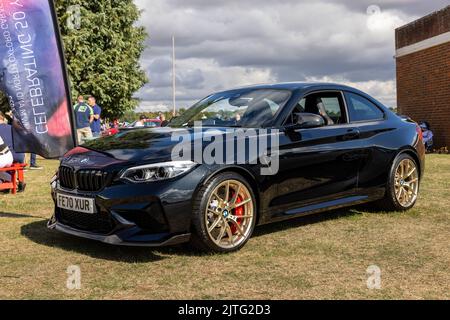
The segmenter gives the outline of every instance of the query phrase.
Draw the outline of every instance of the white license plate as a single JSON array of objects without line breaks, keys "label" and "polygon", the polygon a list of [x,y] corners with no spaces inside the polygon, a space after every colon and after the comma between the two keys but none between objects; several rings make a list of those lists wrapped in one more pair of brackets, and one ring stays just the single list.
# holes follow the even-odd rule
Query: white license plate
[{"label": "white license plate", "polygon": [[81,213],[92,214],[96,213],[96,208],[94,199],[78,197],[61,194],[57,194],[57,204],[58,208]]}]

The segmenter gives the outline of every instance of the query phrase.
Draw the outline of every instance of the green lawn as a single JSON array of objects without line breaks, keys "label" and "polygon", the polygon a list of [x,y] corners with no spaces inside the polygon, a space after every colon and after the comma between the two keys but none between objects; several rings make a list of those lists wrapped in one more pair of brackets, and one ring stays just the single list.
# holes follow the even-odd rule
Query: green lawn
[{"label": "green lawn", "polygon": [[[257,228],[256,234],[242,251],[229,255],[206,256],[197,254],[185,246],[160,249],[114,247],[53,232],[46,230],[46,221],[52,214],[49,182],[57,167],[55,161],[40,161],[46,171],[26,172],[28,184],[27,193],[14,196],[0,196],[0,299],[204,299],[370,299],[450,299],[450,157],[445,155],[432,155],[427,157],[427,172],[423,182],[421,196],[416,208],[406,213],[389,214],[369,212],[363,209],[347,209]],[[73,291],[66,288],[67,268],[72,265],[80,266],[82,274],[82,289]],[[367,277],[366,270],[371,265],[378,265],[382,271],[382,290],[368,290],[366,283]]]}]

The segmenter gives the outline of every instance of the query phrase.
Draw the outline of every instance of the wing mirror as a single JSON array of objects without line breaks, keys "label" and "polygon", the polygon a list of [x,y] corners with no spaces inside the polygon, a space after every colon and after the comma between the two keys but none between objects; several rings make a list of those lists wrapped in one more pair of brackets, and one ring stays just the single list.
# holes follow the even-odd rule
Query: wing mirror
[{"label": "wing mirror", "polygon": [[322,116],[310,113],[295,113],[294,116],[295,123],[287,128],[288,129],[294,130],[299,129],[316,128],[320,127],[325,126],[325,121]]}]

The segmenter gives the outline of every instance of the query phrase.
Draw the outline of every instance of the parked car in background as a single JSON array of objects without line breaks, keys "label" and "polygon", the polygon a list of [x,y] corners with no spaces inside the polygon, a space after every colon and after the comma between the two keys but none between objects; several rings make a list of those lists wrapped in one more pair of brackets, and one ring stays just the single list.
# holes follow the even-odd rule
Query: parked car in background
[{"label": "parked car in background", "polygon": [[145,119],[147,120],[143,120],[143,127],[142,124],[139,124],[140,121],[136,121],[131,124],[128,126],[120,128],[121,132],[123,129],[123,131],[136,129],[149,128],[156,128],[161,127],[161,120],[157,119]]},{"label": "parked car in background", "polygon": [[115,134],[119,133],[119,128],[111,128],[109,129],[108,129],[102,132],[102,135],[103,137],[117,135]]},{"label": "parked car in background", "polygon": [[161,120],[155,119],[147,119],[143,121],[143,126],[138,124],[139,121],[136,121],[126,126],[121,127],[117,128],[112,128],[103,132],[103,136],[112,136],[117,134],[121,131],[126,131],[139,129],[148,128],[156,128],[161,127]]}]

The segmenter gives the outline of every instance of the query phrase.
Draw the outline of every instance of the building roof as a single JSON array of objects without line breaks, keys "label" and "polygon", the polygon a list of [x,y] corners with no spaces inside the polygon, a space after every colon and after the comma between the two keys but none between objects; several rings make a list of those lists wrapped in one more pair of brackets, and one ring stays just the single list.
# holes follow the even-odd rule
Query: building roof
[{"label": "building roof", "polygon": [[396,32],[396,48],[397,50],[404,47],[413,45],[413,44],[441,35],[450,32],[450,5],[440,10],[432,13],[397,29]]}]

